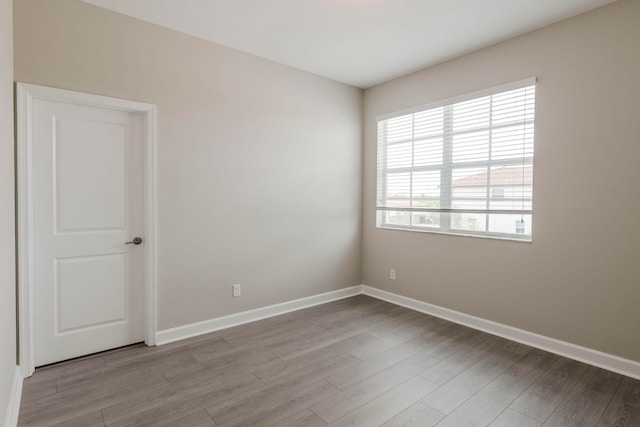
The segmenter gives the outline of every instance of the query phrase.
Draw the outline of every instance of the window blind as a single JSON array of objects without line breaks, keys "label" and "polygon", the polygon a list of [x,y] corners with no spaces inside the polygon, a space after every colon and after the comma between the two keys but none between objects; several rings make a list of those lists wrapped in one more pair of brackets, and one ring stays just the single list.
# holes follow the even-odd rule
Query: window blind
[{"label": "window blind", "polygon": [[378,119],[377,208],[377,223],[379,227],[531,240],[534,137],[535,99],[535,78],[407,112]]}]

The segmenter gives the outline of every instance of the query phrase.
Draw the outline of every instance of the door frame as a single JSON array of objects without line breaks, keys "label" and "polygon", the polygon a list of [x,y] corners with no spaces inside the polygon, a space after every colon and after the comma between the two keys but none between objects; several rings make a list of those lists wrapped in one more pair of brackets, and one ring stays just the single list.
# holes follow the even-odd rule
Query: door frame
[{"label": "door frame", "polygon": [[17,206],[17,220],[18,332],[19,363],[22,376],[26,378],[35,372],[35,360],[34,255],[34,248],[37,243],[34,239],[33,182],[32,147],[32,106],[35,99],[72,103],[78,105],[98,107],[131,113],[139,113],[143,116],[144,210],[144,287],[145,315],[144,336],[146,345],[151,346],[156,345],[157,322],[157,218],[156,106],[151,104],[18,82],[16,82],[17,144],[16,150]]}]

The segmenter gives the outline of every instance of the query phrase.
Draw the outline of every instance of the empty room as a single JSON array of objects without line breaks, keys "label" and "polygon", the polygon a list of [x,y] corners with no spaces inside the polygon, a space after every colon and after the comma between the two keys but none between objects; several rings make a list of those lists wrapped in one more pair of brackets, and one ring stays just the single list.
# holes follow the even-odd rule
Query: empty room
[{"label": "empty room", "polygon": [[0,0],[0,421],[5,427],[28,426],[363,426],[640,426],[640,0],[233,0]]}]

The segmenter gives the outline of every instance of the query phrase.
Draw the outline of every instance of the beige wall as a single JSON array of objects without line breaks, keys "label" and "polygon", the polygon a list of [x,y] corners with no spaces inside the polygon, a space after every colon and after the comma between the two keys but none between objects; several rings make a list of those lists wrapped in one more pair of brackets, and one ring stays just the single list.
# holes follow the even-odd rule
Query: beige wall
[{"label": "beige wall", "polygon": [[[491,320],[599,350],[640,361],[640,163],[640,46],[640,0],[625,0],[365,91],[363,238],[363,283]],[[538,76],[534,192],[533,242],[529,244],[494,240],[375,229],[375,116],[525,78]],[[397,281],[389,281],[389,268],[397,269]]]},{"label": "beige wall", "polygon": [[[361,107],[363,93],[357,89],[85,4],[77,0],[22,0],[14,4],[15,50],[15,80],[152,103],[158,106],[159,222],[159,328],[165,329],[249,309],[360,284]],[[231,299],[231,284],[242,283],[243,297]]]},{"label": "beige wall", "polygon": [[12,0],[0,0],[0,423],[4,423],[16,366],[16,350],[15,259],[14,198],[14,131],[13,108],[13,61]]}]

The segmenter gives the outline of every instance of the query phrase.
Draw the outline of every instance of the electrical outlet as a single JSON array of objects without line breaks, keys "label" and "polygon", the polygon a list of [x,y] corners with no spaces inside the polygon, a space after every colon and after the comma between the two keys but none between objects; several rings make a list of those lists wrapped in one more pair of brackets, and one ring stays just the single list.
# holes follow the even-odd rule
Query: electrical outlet
[{"label": "electrical outlet", "polygon": [[232,296],[235,297],[240,297],[241,295],[241,284],[234,284],[232,288]]},{"label": "electrical outlet", "polygon": [[390,269],[390,279],[392,280],[396,280],[396,270],[394,269]]}]

